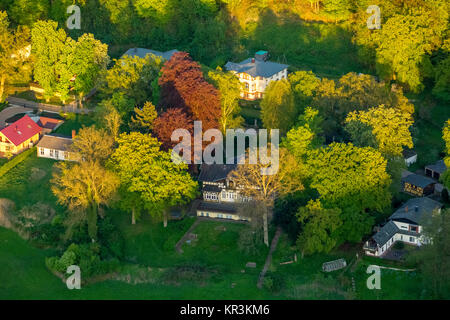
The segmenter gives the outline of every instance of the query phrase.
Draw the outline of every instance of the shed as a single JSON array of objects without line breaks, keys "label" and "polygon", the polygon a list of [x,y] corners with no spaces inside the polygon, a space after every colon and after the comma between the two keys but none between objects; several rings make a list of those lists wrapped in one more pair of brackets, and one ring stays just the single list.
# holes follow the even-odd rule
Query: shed
[{"label": "shed", "polygon": [[345,259],[342,258],[340,259],[328,262],[323,263],[322,267],[322,271],[326,272],[330,272],[342,269],[343,268],[347,266]]}]

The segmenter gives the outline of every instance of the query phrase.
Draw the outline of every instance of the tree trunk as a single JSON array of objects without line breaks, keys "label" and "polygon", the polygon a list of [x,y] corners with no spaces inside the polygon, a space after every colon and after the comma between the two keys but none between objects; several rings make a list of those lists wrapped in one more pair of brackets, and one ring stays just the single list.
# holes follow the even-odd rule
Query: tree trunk
[{"label": "tree trunk", "polygon": [[4,91],[5,86],[6,76],[4,74],[1,76],[0,83],[0,102],[4,102],[5,100],[5,98],[3,97],[5,90]]},{"label": "tree trunk", "polygon": [[164,221],[163,220],[164,226],[164,228],[166,228],[168,223],[168,215],[166,209],[163,213],[163,217]]},{"label": "tree trunk", "polygon": [[263,216],[263,220],[264,238],[264,243],[267,245],[265,246],[269,246],[268,231],[268,208],[266,208]]},{"label": "tree trunk", "polygon": [[132,223],[131,221],[132,225],[134,225],[136,224],[135,215],[135,209],[133,206],[132,211]]},{"label": "tree trunk", "polygon": [[82,93],[80,93],[79,96],[79,104],[80,108],[83,108],[83,101],[82,103],[84,94]]}]

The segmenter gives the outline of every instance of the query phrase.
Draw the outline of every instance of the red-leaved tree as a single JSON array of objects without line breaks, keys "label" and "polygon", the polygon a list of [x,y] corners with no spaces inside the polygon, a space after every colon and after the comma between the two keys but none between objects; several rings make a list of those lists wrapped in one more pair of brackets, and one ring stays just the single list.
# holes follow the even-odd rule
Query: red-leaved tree
[{"label": "red-leaved tree", "polygon": [[172,108],[181,108],[190,115],[195,120],[202,120],[203,131],[212,128],[219,128],[218,121],[221,114],[220,100],[219,91],[205,80],[199,64],[192,59],[187,52],[178,52],[173,54],[170,60],[165,63],[161,70],[162,74],[158,81],[161,88],[161,97],[160,104],[165,107]]}]

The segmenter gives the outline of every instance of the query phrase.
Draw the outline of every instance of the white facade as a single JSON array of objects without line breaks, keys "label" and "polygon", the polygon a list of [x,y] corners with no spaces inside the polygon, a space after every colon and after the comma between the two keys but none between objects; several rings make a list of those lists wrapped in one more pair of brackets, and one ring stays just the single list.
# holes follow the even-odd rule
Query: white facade
[{"label": "white facade", "polygon": [[67,151],[51,149],[47,148],[39,147],[37,151],[37,156],[43,158],[48,158],[56,160],[70,160],[69,152]]},{"label": "white facade", "polygon": [[253,77],[246,73],[242,73],[236,74],[242,84],[241,93],[241,98],[249,100],[253,100],[262,98],[266,88],[271,81],[275,81],[283,79],[287,79],[287,68],[267,78],[261,76]]},{"label": "white facade", "polygon": [[408,167],[409,166],[412,164],[416,163],[417,159],[417,154],[408,158],[405,158],[405,163]]}]

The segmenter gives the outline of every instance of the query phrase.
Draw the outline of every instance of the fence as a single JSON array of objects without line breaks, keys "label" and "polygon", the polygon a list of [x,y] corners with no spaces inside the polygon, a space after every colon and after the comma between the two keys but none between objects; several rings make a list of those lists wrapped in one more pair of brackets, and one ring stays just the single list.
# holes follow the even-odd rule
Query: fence
[{"label": "fence", "polygon": [[82,109],[78,108],[77,103],[75,102],[62,106],[48,104],[35,102],[20,98],[14,97],[8,97],[6,100],[12,105],[20,106],[35,109],[37,110],[58,113],[69,113],[88,114],[93,110],[86,109]]}]

